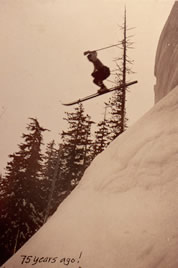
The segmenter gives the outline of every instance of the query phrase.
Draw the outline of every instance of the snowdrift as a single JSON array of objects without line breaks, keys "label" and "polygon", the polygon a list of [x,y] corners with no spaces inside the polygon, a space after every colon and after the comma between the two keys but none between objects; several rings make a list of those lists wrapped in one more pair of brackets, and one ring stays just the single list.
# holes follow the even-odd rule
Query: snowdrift
[{"label": "snowdrift", "polygon": [[80,268],[102,267],[145,268],[178,268],[178,262],[178,187],[178,125],[177,121],[178,115],[178,86],[159,102],[140,120],[132,127],[117,139],[102,153],[96,158],[86,172],[80,185],[58,209],[54,215],[29,242],[12,257],[4,266],[5,268],[34,267],[65,267],[68,262],[69,267]]},{"label": "snowdrift", "polygon": [[157,81],[155,87],[155,102],[159,101],[162,97],[163,97],[172,89],[178,84],[178,1],[176,1],[167,20],[167,21],[161,34],[157,49],[155,65],[155,75],[157,79]]}]

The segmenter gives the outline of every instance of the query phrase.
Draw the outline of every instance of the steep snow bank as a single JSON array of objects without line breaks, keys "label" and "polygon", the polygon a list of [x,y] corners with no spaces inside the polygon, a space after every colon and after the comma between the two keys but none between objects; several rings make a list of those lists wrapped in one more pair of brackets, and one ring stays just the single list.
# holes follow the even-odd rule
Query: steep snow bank
[{"label": "steep snow bank", "polygon": [[159,101],[162,97],[163,97],[178,84],[178,2],[176,1],[173,7],[165,25],[160,37],[159,43],[157,49],[155,64],[155,75],[157,79],[155,87],[155,102]]},{"label": "steep snow bank", "polygon": [[15,268],[24,267],[63,268],[68,262],[70,268],[103,268],[107,267],[114,268],[178,268],[178,262],[178,175],[178,126],[177,122],[178,114],[178,87],[176,87],[139,121],[111,144],[107,149],[96,158],[86,172],[79,186],[64,203],[60,206],[55,214],[34,237],[5,264],[4,268]]}]

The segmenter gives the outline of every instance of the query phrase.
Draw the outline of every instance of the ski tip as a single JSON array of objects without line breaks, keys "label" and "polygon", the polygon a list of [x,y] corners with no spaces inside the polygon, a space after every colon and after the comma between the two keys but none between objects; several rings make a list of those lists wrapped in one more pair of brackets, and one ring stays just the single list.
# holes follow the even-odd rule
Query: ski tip
[{"label": "ski tip", "polygon": [[64,103],[60,100],[59,99],[60,104],[64,106],[70,106],[74,104],[77,104],[77,102],[65,103]]},{"label": "ski tip", "polygon": [[67,103],[60,103],[64,106],[71,106],[73,104]]},{"label": "ski tip", "polygon": [[60,103],[64,106],[71,106],[77,104],[78,104],[82,101],[74,101],[76,102],[66,103],[62,103],[62,102]]}]

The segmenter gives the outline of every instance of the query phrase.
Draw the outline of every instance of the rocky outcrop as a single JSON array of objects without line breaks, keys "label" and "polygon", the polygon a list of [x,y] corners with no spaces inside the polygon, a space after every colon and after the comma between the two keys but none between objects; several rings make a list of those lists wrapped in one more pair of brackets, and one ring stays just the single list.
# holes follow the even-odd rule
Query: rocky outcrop
[{"label": "rocky outcrop", "polygon": [[156,78],[156,84],[154,89],[155,91],[155,103],[165,96],[177,85],[178,85],[178,2],[177,0],[174,4],[170,14],[164,27],[161,34],[158,45],[156,54],[155,65],[155,71],[154,71]]}]

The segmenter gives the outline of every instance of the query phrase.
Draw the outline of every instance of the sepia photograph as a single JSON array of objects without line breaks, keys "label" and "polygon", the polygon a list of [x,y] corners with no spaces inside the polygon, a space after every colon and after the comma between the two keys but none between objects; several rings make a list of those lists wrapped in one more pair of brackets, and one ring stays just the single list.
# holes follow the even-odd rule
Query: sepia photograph
[{"label": "sepia photograph", "polygon": [[0,160],[0,268],[65,268],[178,268],[178,0],[0,0]]}]

